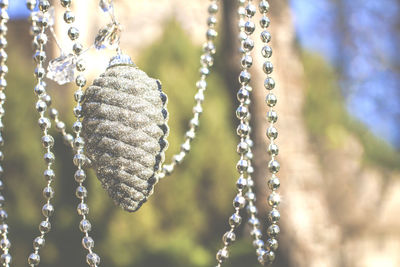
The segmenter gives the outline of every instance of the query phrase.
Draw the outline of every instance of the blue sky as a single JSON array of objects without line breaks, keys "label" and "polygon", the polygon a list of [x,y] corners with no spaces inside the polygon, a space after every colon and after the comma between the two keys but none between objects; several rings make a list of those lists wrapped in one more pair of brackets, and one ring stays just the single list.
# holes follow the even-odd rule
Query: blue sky
[{"label": "blue sky", "polygon": [[[339,51],[343,54],[338,54],[338,44],[336,38],[337,30],[335,26],[335,8],[330,0],[313,0],[309,1],[299,0],[291,0],[297,34],[300,44],[306,49],[320,53],[333,64],[338,63],[338,57],[345,55],[345,67],[344,74],[345,78],[341,81],[342,91],[346,97],[349,112],[366,124],[375,134],[384,138],[394,145],[400,146],[400,129],[397,125],[397,121],[400,115],[400,95],[399,91],[400,77],[386,66],[377,61],[371,54],[371,50],[379,55],[379,59],[396,65],[400,64],[398,54],[400,40],[398,35],[394,35],[388,30],[388,26],[400,12],[392,0],[354,0],[345,2],[349,11],[349,25],[355,37],[352,44],[352,50]],[[10,18],[22,18],[28,16],[28,11],[25,6],[25,0],[11,0],[9,8]],[[371,16],[372,11],[380,17]]]}]

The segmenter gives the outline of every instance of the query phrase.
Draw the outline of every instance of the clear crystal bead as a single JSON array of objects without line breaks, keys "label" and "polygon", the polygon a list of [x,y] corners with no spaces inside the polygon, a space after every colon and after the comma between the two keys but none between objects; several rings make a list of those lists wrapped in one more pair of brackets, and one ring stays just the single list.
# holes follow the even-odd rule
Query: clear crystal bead
[{"label": "clear crystal bead", "polygon": [[106,48],[111,49],[115,49],[118,47],[120,38],[121,29],[119,24],[113,23],[111,23],[106,26],[100,29],[97,35],[96,36],[94,44],[96,49],[100,50]]},{"label": "clear crystal bead", "polygon": [[99,5],[101,9],[105,12],[109,12],[113,7],[113,1],[111,0],[100,0]]},{"label": "clear crystal bead", "polygon": [[74,81],[75,71],[76,59],[75,55],[71,54],[68,55],[61,55],[61,56],[50,61],[47,70],[47,78],[48,78],[56,82],[61,85]]}]

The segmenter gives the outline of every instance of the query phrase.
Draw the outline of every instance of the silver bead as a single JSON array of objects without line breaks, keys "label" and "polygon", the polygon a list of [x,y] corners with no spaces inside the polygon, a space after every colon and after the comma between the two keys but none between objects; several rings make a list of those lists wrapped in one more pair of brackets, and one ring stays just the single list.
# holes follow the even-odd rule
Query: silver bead
[{"label": "silver bead", "polygon": [[249,150],[249,146],[245,141],[241,141],[241,143],[240,141],[237,147],[237,153],[241,154],[245,153]]},{"label": "silver bead", "polygon": [[90,222],[88,220],[84,219],[80,221],[79,228],[82,232],[87,232],[91,231],[91,227],[92,227]]},{"label": "silver bead", "polygon": [[73,144],[75,149],[81,149],[83,148],[85,143],[83,139],[80,137],[78,137],[74,139]]},{"label": "silver bead", "polygon": [[272,126],[268,128],[267,131],[267,137],[271,140],[275,140],[278,136],[278,132],[276,128]]},{"label": "silver bead", "polygon": [[54,208],[52,204],[48,203],[47,203],[43,206],[42,210],[42,214],[46,217],[51,217],[54,213]]},{"label": "silver bead", "polygon": [[241,105],[237,108],[236,112],[236,116],[239,120],[243,120],[244,119],[249,115],[249,111],[248,108],[242,105]]},{"label": "silver bead", "polygon": [[209,17],[208,17],[207,21],[207,25],[210,27],[215,26],[217,22],[217,18],[215,16],[211,16]]},{"label": "silver bead", "polygon": [[249,204],[246,208],[247,212],[251,215],[256,215],[258,212],[257,208],[253,204]]},{"label": "silver bead", "polygon": [[242,190],[246,188],[247,184],[247,180],[242,176],[240,176],[236,183],[236,187],[240,190]]},{"label": "silver bead", "polygon": [[83,186],[78,186],[76,190],[76,197],[80,199],[85,199],[83,198],[87,197],[87,189]]},{"label": "silver bead", "polygon": [[275,160],[271,160],[268,164],[268,168],[270,172],[275,174],[275,173],[279,172],[280,168],[280,166],[279,162]]},{"label": "silver bead", "polygon": [[237,195],[234,199],[233,204],[234,208],[236,208],[240,209],[244,208],[246,204],[246,200],[243,196],[239,195]]},{"label": "silver bead", "polygon": [[269,27],[270,23],[270,19],[266,16],[264,14],[260,20],[260,25],[262,28],[266,28]]},{"label": "silver bead", "polygon": [[82,75],[78,75],[76,78],[75,82],[77,86],[82,87],[84,87],[86,84],[86,78]]},{"label": "silver bead", "polygon": [[68,35],[71,40],[75,40],[79,38],[79,30],[75,27],[70,27],[68,30]]},{"label": "silver bead", "polygon": [[267,74],[271,74],[273,70],[273,65],[270,61],[266,61],[263,65],[263,71]]},{"label": "silver bead", "polygon": [[8,215],[6,211],[4,210],[0,210],[0,219],[1,221],[5,221],[8,217]]},{"label": "silver bead", "polygon": [[60,0],[61,5],[66,8],[69,7],[70,7],[71,3],[71,0]]},{"label": "silver bead", "polygon": [[244,7],[240,6],[238,9],[238,11],[237,11],[239,16],[245,16],[246,14],[246,9]]},{"label": "silver bead", "polygon": [[207,53],[202,55],[200,61],[201,59],[201,64],[203,64],[209,67],[213,66],[214,60],[214,58],[209,54]]},{"label": "silver bead", "polygon": [[63,135],[63,140],[66,145],[70,145],[70,144],[74,139],[72,135],[70,134],[65,134],[67,135]]},{"label": "silver bead", "polygon": [[250,191],[248,191],[245,196],[246,196],[247,201],[250,201],[255,202],[256,200],[256,194],[255,196],[254,192]]},{"label": "silver bead", "polygon": [[81,183],[85,181],[86,177],[85,171],[81,169],[79,169],[75,172],[74,177],[76,182]]},{"label": "silver bead", "polygon": [[[41,79],[45,77],[45,73],[46,73],[45,69],[42,67],[37,67],[34,72],[35,76],[39,79]],[[0,41],[1,43],[1,38]]]},{"label": "silver bead", "polygon": [[277,145],[275,144],[271,144],[268,146],[268,150],[267,150],[270,155],[273,156],[277,156],[279,152],[279,149]]},{"label": "silver bead", "polygon": [[246,160],[240,159],[237,164],[236,167],[239,173],[243,173],[247,170],[248,166],[248,161]]},{"label": "silver bead", "polygon": [[267,233],[269,237],[275,237],[280,233],[280,229],[278,225],[274,224],[273,224],[269,226],[267,230]]},{"label": "silver bead", "polygon": [[246,39],[242,41],[242,49],[246,52],[250,52],[254,47],[254,41],[250,38],[246,38]]},{"label": "silver bead", "polygon": [[0,63],[4,64],[7,60],[8,59],[8,55],[7,54],[4,50],[0,50]]},{"label": "silver bead", "polygon": [[55,174],[53,170],[51,169],[46,169],[44,172],[44,176],[47,181],[48,181],[52,180],[55,176]]},{"label": "silver bead", "polygon": [[33,242],[33,247],[35,250],[39,250],[39,249],[44,247],[45,243],[45,239],[44,238],[39,236],[40,237],[36,237]]},{"label": "silver bead", "polygon": [[82,106],[80,105],[78,105],[74,107],[73,112],[76,118],[81,118],[82,116]]},{"label": "silver bead", "polygon": [[227,246],[231,244],[236,240],[236,236],[234,232],[230,231],[229,231],[224,234],[222,239],[224,244],[225,245]]},{"label": "silver bead", "polygon": [[241,72],[239,76],[239,81],[242,85],[246,85],[250,82],[251,78],[251,74],[248,71],[245,70],[241,71]]},{"label": "silver bead", "polygon": [[245,9],[246,13],[247,16],[249,17],[253,17],[255,14],[257,10],[256,6],[252,4],[248,4],[250,5],[247,5]]},{"label": "silver bead", "polygon": [[52,119],[56,119],[56,118],[58,115],[58,110],[54,108],[50,108],[49,111],[49,115]]},{"label": "silver bead", "polygon": [[275,82],[271,77],[267,77],[269,78],[266,78],[264,82],[264,86],[267,90],[271,90],[275,88]]},{"label": "silver bead", "polygon": [[269,195],[268,199],[268,203],[271,207],[275,207],[279,205],[280,203],[280,195],[277,193],[273,192]]},{"label": "silver bead", "polygon": [[82,72],[86,69],[86,65],[84,60],[83,59],[79,59],[76,64],[76,67],[78,71]]},{"label": "silver bead", "polygon": [[0,263],[4,265],[2,266],[6,266],[11,263],[12,258],[10,254],[6,253],[8,254],[2,254],[0,258]]},{"label": "silver bead", "polygon": [[268,2],[269,1],[266,1],[262,0],[259,5],[259,9],[261,13],[267,13],[269,10],[270,6]]},{"label": "silver bead", "polygon": [[73,50],[76,55],[78,55],[83,51],[83,47],[82,44],[76,43],[73,45]]},{"label": "silver bead", "polygon": [[44,159],[46,163],[46,164],[50,164],[54,163],[55,159],[55,155],[51,152],[46,153],[44,155]]},{"label": "silver bead", "polygon": [[237,99],[241,102],[243,102],[247,100],[248,98],[249,100],[250,95],[249,90],[246,90],[250,87],[249,86],[245,86],[240,88],[237,94]]},{"label": "silver bead", "polygon": [[81,131],[82,129],[82,123],[80,121],[76,121],[73,125],[73,127],[72,127],[74,132],[77,133]]},{"label": "silver bead", "polygon": [[36,41],[38,44],[43,45],[47,43],[48,39],[46,34],[45,33],[41,33],[39,34],[35,37]]},{"label": "silver bead", "polygon": [[267,43],[271,41],[271,36],[272,38],[271,34],[267,31],[265,30],[263,31],[262,31],[260,36],[262,41],[262,42]]},{"label": "silver bead", "polygon": [[232,215],[229,219],[229,223],[231,227],[236,227],[240,225],[242,220],[241,216],[240,215],[235,213],[235,214]]},{"label": "silver bead", "polygon": [[277,223],[280,219],[280,213],[277,209],[273,209],[269,212],[268,216],[268,220],[269,218],[270,223]]},{"label": "silver bead", "polygon": [[246,69],[251,67],[253,63],[253,59],[251,55],[244,55],[241,60],[241,66]]},{"label": "silver bead", "polygon": [[40,96],[41,95],[45,92],[46,92],[45,86],[43,84],[39,84],[35,86],[34,90],[36,94]]},{"label": "silver bead", "polygon": [[214,14],[218,12],[218,5],[215,3],[211,3],[208,8],[209,15],[210,14]]},{"label": "silver bead", "polygon": [[249,177],[247,180],[247,183],[248,187],[254,187],[254,180]]},{"label": "silver bead", "polygon": [[246,21],[245,25],[244,26],[244,31],[247,32],[245,33],[249,35],[252,34],[255,30],[255,24],[251,21]]},{"label": "silver bead", "polygon": [[[44,117],[38,119],[38,123],[39,127],[43,130],[47,129],[51,127],[51,123],[49,119]],[[44,103],[43,100],[42,102]]]},{"label": "silver bead", "polygon": [[65,12],[63,17],[65,22],[68,23],[73,23],[75,20],[75,16],[73,12],[71,11],[67,11]]},{"label": "silver bead", "polygon": [[79,215],[87,215],[89,212],[89,208],[87,204],[85,203],[79,203],[77,207],[77,211]]},{"label": "silver bead", "polygon": [[277,250],[279,245],[277,240],[273,238],[269,238],[268,240],[267,238],[267,244],[266,244],[269,249],[273,251],[276,251]]},{"label": "silver bead", "polygon": [[50,7],[50,2],[46,0],[40,0],[39,3],[39,10],[43,12],[47,12]]},{"label": "silver bead", "polygon": [[189,140],[186,140],[181,146],[181,150],[185,152],[186,153],[188,153],[189,152],[191,147],[190,144]]},{"label": "silver bead", "polygon": [[265,264],[271,264],[275,259],[275,253],[272,251],[266,251],[264,255],[263,253],[263,257],[262,255]]},{"label": "silver bead", "polygon": [[89,265],[89,266],[93,267],[99,265],[100,263],[100,258],[97,254],[92,252],[87,255],[86,260]]},{"label": "silver bead", "polygon": [[210,71],[207,67],[201,67],[199,73],[200,71],[200,74],[205,76],[209,75]]},{"label": "silver bead", "polygon": [[48,186],[46,187],[45,187],[43,191],[43,195],[46,199],[50,199],[54,197],[54,191],[52,187]]},{"label": "silver bead", "polygon": [[4,24],[0,24],[0,34],[2,35],[6,35],[8,31],[8,27]]},{"label": "silver bead", "polygon": [[203,51],[206,52],[211,53],[209,54],[214,54],[216,53],[216,49],[214,44],[210,41],[206,43],[205,43],[203,47]]},{"label": "silver bead", "polygon": [[0,225],[0,233],[3,234],[8,232],[8,225],[4,223],[3,223],[1,224]]},{"label": "silver bead", "polygon": [[202,90],[206,89],[207,85],[207,82],[204,80],[200,80],[196,83],[196,87],[199,89],[204,89]]},{"label": "silver bead", "polygon": [[219,263],[223,263],[227,258],[228,260],[229,254],[229,253],[227,249],[228,248],[224,248],[222,250],[221,248],[218,252],[217,251],[216,258]]},{"label": "silver bead", "polygon": [[277,98],[273,93],[269,93],[266,97],[266,103],[269,107],[273,107],[275,106],[277,102]]},{"label": "silver bead", "polygon": [[42,221],[39,225],[39,230],[42,234],[47,233],[51,230],[51,225],[49,221]]},{"label": "silver bead", "polygon": [[238,126],[237,130],[237,134],[241,137],[243,137],[247,136],[250,132],[250,127],[249,125],[244,123],[240,123]]},{"label": "silver bead", "polygon": [[212,29],[208,29],[206,33],[206,36],[207,40],[214,40],[217,36],[218,34],[216,30]]},{"label": "silver bead", "polygon": [[194,130],[192,129],[190,130],[185,133],[185,137],[191,140],[193,140],[195,138],[195,134],[196,135]]},{"label": "silver bead", "polygon": [[89,236],[85,237],[87,236],[83,237],[82,242],[83,247],[86,249],[88,249],[88,250],[93,248],[94,246],[94,240]]},{"label": "silver bead", "polygon": [[53,147],[54,143],[54,141],[53,137],[49,135],[46,135],[42,137],[41,140],[44,147],[47,148]]},{"label": "silver bead", "polygon": [[32,11],[33,10],[35,9],[37,2],[36,0],[27,0],[26,3],[27,8]]},{"label": "silver bead", "polygon": [[280,183],[279,178],[274,176],[274,177],[271,178],[268,182],[268,187],[272,190],[276,190],[280,187]]}]

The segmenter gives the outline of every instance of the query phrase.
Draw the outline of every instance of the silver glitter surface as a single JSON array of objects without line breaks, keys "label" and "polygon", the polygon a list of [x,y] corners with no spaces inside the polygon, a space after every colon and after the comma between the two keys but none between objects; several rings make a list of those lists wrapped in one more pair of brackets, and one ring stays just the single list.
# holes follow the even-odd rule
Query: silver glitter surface
[{"label": "silver glitter surface", "polygon": [[168,134],[166,102],[166,96],[161,90],[161,84],[157,80],[148,77],[146,73],[132,66],[117,66],[110,66],[85,92],[85,99],[82,107],[84,116],[82,132],[86,142],[86,154],[92,162],[92,166],[95,170],[98,178],[116,204],[130,212],[137,211],[152,193],[154,185],[157,181],[155,174],[160,168],[164,158],[164,152],[168,145],[165,139]]}]

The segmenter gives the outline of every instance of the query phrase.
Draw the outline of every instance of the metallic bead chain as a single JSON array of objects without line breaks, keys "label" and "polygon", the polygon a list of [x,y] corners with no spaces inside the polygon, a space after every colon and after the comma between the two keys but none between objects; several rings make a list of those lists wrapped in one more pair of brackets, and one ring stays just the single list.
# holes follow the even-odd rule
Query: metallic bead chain
[{"label": "metallic bead chain", "polygon": [[240,210],[246,206],[246,200],[244,192],[247,188],[248,180],[247,178],[250,165],[250,147],[253,143],[249,137],[250,131],[249,121],[250,117],[248,106],[250,103],[250,93],[252,89],[249,85],[251,78],[250,74],[248,71],[252,64],[252,58],[250,54],[254,46],[254,43],[250,36],[255,30],[255,25],[250,20],[255,14],[255,7],[252,3],[252,1],[247,1],[246,7],[244,7],[245,1],[238,1],[239,5],[238,11],[239,19],[238,28],[239,26],[239,39],[241,46],[240,52],[243,56],[241,62],[242,70],[239,76],[239,83],[242,85],[238,92],[238,99],[240,103],[236,111],[236,116],[240,121],[237,129],[237,133],[240,139],[237,148],[237,153],[239,154],[240,158],[236,166],[239,176],[236,185],[238,192],[233,201],[233,206],[235,211],[229,219],[230,230],[229,230],[224,234],[222,239],[224,246],[216,253],[217,267],[219,267],[228,259],[229,255],[228,247],[236,240],[235,229],[241,224],[242,218],[240,215]]},{"label": "metallic bead chain", "polygon": [[[77,207],[77,212],[82,218],[79,225],[80,230],[83,232],[82,245],[88,252],[86,259],[88,265],[92,267],[97,267],[100,263],[100,258],[97,254],[93,252],[94,244],[94,239],[88,235],[91,230],[91,224],[87,217],[89,212],[89,208],[85,201],[87,197],[87,190],[83,183],[86,178],[86,174],[83,168],[87,162],[87,158],[84,154],[84,141],[81,136],[82,122],[81,124],[82,112],[82,104],[84,93],[83,88],[86,84],[86,79],[82,73],[85,71],[85,61],[78,57],[83,51],[83,46],[76,41],[79,37],[79,30],[72,25],[76,19],[70,8],[71,4],[71,0],[60,0],[61,5],[66,9],[63,17],[65,22],[71,25],[68,30],[68,36],[74,43],[72,49],[75,54],[78,58],[76,65],[77,71],[81,73],[77,75],[75,82],[78,88],[74,94],[76,105],[73,110],[76,120],[72,127],[76,137],[73,140],[73,145],[75,153],[73,160],[74,163],[77,168],[74,177],[78,185],[76,192],[76,196],[80,201]],[[62,131],[63,127],[59,127],[64,135],[67,142],[72,141],[69,135]],[[54,111],[53,112],[54,118],[60,123]]]},{"label": "metallic bead chain", "polygon": [[[40,236],[34,239],[33,244],[34,251],[28,258],[28,265],[33,266],[38,265],[40,261],[39,250],[45,245],[45,236],[51,229],[50,217],[54,214],[54,208],[50,201],[54,195],[54,190],[51,185],[53,180],[54,180],[55,174],[51,167],[55,160],[55,157],[51,150],[54,144],[54,138],[47,132],[51,125],[50,120],[44,115],[51,102],[51,98],[46,93],[46,85],[43,80],[46,72],[43,66],[46,55],[44,50],[47,39],[45,32],[49,22],[44,16],[39,18],[32,15],[31,17],[34,36],[34,41],[33,43],[36,50],[34,58],[37,63],[37,66],[35,70],[35,76],[37,80],[37,84],[34,90],[38,98],[36,105],[36,109],[39,113],[39,118],[38,122],[43,134],[41,141],[45,149],[44,159],[47,167],[44,173],[47,184],[43,191],[43,195],[46,201],[42,209],[42,213],[45,218],[39,225]],[[48,11],[50,4],[47,0],[41,0],[39,3],[39,10],[44,14]],[[27,1],[27,6],[32,12],[36,5],[36,1]]]},{"label": "metallic bead chain", "polygon": [[[4,142],[1,133],[3,130],[3,126],[2,119],[4,115],[5,111],[3,107],[5,100],[6,96],[4,92],[7,85],[6,81],[5,76],[8,72],[8,68],[6,65],[7,55],[4,49],[7,45],[6,35],[7,33],[7,26],[6,24],[9,19],[7,11],[8,4],[8,0],[0,0],[0,145],[3,146]],[[0,261],[1,266],[10,266],[11,258],[9,251],[11,244],[8,238],[8,225],[6,222],[7,217],[8,217],[7,213],[4,209],[5,199],[0,193],[0,232],[1,236],[0,243],[1,252]],[[0,153],[0,161],[3,161],[4,157],[2,150]],[[4,181],[0,180],[0,189],[3,189],[3,182]],[[3,169],[0,165],[0,174],[3,174]]]},{"label": "metallic bead chain", "polygon": [[259,9],[262,15],[260,21],[260,25],[263,29],[260,36],[264,45],[260,52],[265,59],[262,68],[267,77],[264,82],[264,86],[267,90],[269,92],[266,98],[266,102],[269,107],[266,118],[270,124],[266,133],[267,137],[270,141],[268,148],[268,153],[270,154],[271,158],[268,164],[268,169],[271,174],[268,182],[268,186],[272,192],[271,193],[268,198],[268,204],[271,208],[271,209],[268,215],[269,223],[267,230],[266,252],[263,256],[265,263],[269,264],[273,262],[275,258],[275,252],[278,247],[278,242],[276,239],[280,232],[280,228],[277,224],[280,218],[280,214],[277,208],[280,203],[280,195],[276,192],[280,185],[280,181],[276,175],[280,169],[280,164],[276,159],[279,149],[275,141],[278,136],[278,132],[274,125],[277,121],[278,116],[274,108],[277,102],[277,97],[271,92],[275,87],[275,81],[270,76],[273,70],[273,66],[269,59],[272,54],[272,49],[268,44],[271,40],[271,34],[265,29],[270,25],[270,20],[266,15],[269,10],[269,4],[266,0],[260,1]]},{"label": "metallic bead chain", "polygon": [[164,164],[162,170],[157,174],[158,179],[161,179],[173,172],[176,166],[182,162],[189,151],[191,147],[191,142],[195,137],[200,121],[200,116],[203,111],[202,104],[204,100],[204,92],[206,91],[207,85],[206,79],[209,74],[214,61],[214,56],[216,49],[214,41],[217,36],[216,26],[217,20],[216,14],[217,15],[219,8],[219,0],[211,0],[208,10],[209,16],[207,20],[208,30],[207,28],[206,35],[207,40],[203,46],[203,53],[200,58],[200,62],[201,66],[200,70],[200,79],[197,81],[196,86],[198,90],[195,96],[195,105],[193,108],[193,116],[189,123],[189,128],[185,135],[185,139],[180,148],[180,152],[174,155],[170,164]]}]

